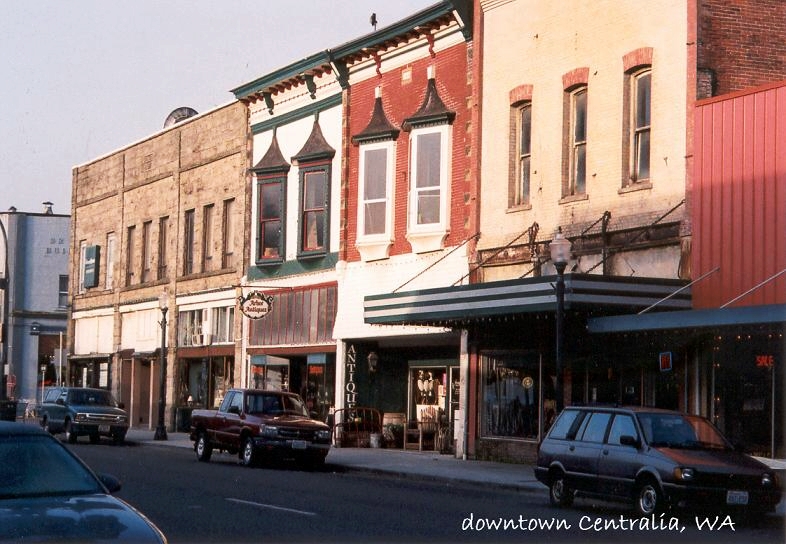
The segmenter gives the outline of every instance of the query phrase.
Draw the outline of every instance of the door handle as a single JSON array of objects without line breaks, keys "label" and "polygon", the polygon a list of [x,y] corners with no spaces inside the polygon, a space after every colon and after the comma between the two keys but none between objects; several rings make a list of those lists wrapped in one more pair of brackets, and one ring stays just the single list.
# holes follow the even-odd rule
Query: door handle
[{"label": "door handle", "polygon": [[574,451],[575,450],[575,446],[571,445],[569,448],[570,451]]}]

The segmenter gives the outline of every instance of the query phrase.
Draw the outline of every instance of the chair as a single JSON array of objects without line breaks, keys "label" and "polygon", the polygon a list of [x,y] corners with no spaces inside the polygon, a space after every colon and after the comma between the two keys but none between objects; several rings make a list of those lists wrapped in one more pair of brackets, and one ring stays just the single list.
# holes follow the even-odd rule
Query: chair
[{"label": "chair", "polygon": [[438,421],[436,408],[432,406],[420,410],[419,419],[410,421],[404,434],[404,450],[409,449],[411,443],[414,450],[414,444],[417,443],[418,451],[424,451],[424,449],[436,450],[437,445]]}]

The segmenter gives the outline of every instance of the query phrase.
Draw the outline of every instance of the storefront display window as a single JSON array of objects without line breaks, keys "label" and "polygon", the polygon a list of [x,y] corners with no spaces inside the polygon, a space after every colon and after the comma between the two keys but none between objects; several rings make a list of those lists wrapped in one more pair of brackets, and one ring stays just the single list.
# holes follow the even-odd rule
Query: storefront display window
[{"label": "storefront display window", "polygon": [[[553,417],[554,404],[553,387],[544,387],[540,360],[538,354],[526,354],[510,352],[482,355],[482,378],[483,390],[481,396],[482,410],[481,433],[483,437],[508,437],[537,440],[539,434],[541,416]],[[543,409],[539,409],[542,401]]]}]

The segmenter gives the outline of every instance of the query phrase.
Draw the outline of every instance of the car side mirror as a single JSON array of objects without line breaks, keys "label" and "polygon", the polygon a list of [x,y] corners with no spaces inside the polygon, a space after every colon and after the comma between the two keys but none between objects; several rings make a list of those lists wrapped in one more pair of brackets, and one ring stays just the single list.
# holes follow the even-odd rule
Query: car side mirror
[{"label": "car side mirror", "polygon": [[640,446],[639,440],[635,437],[630,435],[622,435],[619,440],[621,445],[626,446],[631,446],[637,448]]},{"label": "car side mirror", "polygon": [[97,474],[99,479],[107,489],[110,494],[117,492],[121,489],[122,485],[119,479],[112,475],[103,473]]},{"label": "car side mirror", "polygon": [[58,398],[55,402],[56,404],[61,405],[65,405],[65,403],[64,399],[60,398]]}]

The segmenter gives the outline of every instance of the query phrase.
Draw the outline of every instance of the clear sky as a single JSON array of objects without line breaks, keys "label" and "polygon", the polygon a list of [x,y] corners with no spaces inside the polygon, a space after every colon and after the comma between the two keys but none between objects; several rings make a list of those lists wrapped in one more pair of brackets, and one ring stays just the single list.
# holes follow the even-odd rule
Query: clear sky
[{"label": "clear sky", "polygon": [[44,200],[54,202],[54,213],[70,213],[72,168],[144,138],[161,129],[168,114],[178,107],[189,106],[202,113],[235,99],[230,90],[312,54],[337,46],[373,31],[369,17],[375,12],[381,29],[439,1],[435,0],[2,0],[0,15],[0,212],[12,206],[23,212],[42,212]]}]

